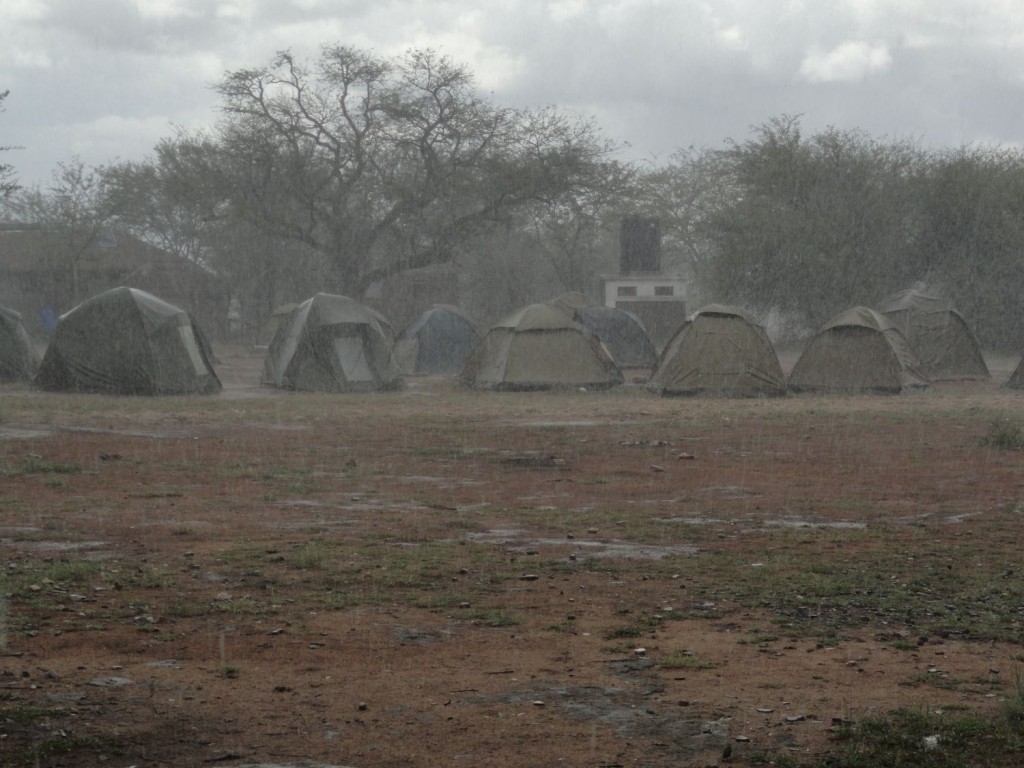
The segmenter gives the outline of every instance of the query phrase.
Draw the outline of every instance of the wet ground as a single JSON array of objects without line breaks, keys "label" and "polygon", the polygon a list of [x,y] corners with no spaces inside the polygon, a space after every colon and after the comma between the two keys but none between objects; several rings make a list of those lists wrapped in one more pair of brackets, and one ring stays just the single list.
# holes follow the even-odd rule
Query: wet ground
[{"label": "wet ground", "polygon": [[[259,357],[247,349],[218,350],[224,394],[196,401],[52,395],[9,389],[0,394],[0,542],[8,595],[0,672],[0,754],[9,765],[89,765],[600,766],[755,765],[775,754],[806,762],[826,754],[836,725],[896,706],[987,712],[1012,693],[1019,648],[1011,605],[1024,590],[1017,568],[1019,517],[1024,501],[1024,453],[984,446],[995,424],[1024,423],[1024,395],[989,384],[942,385],[919,395],[883,398],[791,398],[769,401],[658,400],[636,385],[605,393],[475,394],[444,377],[413,378],[401,392],[356,397],[280,393],[258,386]],[[957,591],[990,600],[960,609]]]}]

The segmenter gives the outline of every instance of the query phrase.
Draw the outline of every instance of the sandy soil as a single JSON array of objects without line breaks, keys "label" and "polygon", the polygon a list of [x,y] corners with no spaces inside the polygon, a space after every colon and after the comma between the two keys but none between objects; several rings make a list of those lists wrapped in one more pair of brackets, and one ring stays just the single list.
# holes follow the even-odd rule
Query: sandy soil
[{"label": "sandy soil", "polygon": [[[906,578],[908,552],[957,552],[956,569],[1013,550],[1024,487],[1023,455],[979,448],[994,419],[1024,417],[1024,395],[987,383],[945,385],[909,398],[795,398],[755,402],[658,400],[636,386],[605,393],[467,393],[446,377],[413,378],[401,392],[357,397],[281,394],[258,386],[259,356],[246,349],[219,350],[224,394],[197,402],[57,396],[8,389],[0,393],[0,543],[9,594],[0,667],[0,764],[55,766],[343,765],[348,766],[750,766],[778,754],[809,761],[826,754],[836,724],[897,706],[991,711],[1012,688],[1016,643],[923,631],[894,613],[809,604],[802,612],[745,597],[764,572],[764,594],[792,597],[784,562],[798,572],[822,563],[836,569],[874,547],[893,568],[878,579]],[[955,686],[929,685],[928,678],[961,681]]]}]

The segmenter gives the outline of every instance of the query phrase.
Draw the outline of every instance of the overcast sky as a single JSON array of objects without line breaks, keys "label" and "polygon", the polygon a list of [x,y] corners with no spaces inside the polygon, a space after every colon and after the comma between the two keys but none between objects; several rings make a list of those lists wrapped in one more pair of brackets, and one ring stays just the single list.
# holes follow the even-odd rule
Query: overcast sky
[{"label": "overcast sky", "polygon": [[481,88],[504,106],[556,106],[595,119],[607,137],[630,145],[622,159],[663,161],[678,147],[721,147],[727,138],[742,140],[750,136],[750,126],[782,114],[802,114],[806,133],[831,125],[864,129],[875,137],[913,138],[929,146],[956,146],[967,143],[1019,145],[1024,127],[1024,2],[1011,0],[0,0],[0,91],[10,90],[0,122],[0,144],[24,147],[0,155],[0,161],[14,164],[22,184],[47,184],[57,163],[77,156],[90,165],[145,158],[160,138],[217,120],[217,99],[210,86],[229,70],[266,64],[275,51],[288,48],[300,58],[313,57],[321,44],[343,43],[392,55],[411,47],[434,48],[471,67]]}]

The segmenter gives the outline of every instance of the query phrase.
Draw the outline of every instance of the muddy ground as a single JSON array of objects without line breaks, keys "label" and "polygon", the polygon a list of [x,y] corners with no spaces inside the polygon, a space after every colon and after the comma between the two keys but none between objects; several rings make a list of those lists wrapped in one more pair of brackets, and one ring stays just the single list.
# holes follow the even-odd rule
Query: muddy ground
[{"label": "muddy ground", "polygon": [[1018,543],[1024,499],[1024,453],[990,445],[996,425],[1024,423],[1024,394],[999,388],[1012,363],[996,370],[994,383],[943,384],[921,394],[897,397],[793,397],[771,401],[659,400],[636,385],[605,392],[502,394],[468,392],[446,377],[412,378],[401,392],[333,397],[275,392],[258,387],[258,351],[218,349],[224,394],[194,400],[52,395],[9,387],[0,392],[0,544],[6,581],[0,683],[0,765],[79,766],[327,765],[338,766],[674,766],[823,764],[842,724],[899,707],[992,714],[1015,691],[1024,590]]}]

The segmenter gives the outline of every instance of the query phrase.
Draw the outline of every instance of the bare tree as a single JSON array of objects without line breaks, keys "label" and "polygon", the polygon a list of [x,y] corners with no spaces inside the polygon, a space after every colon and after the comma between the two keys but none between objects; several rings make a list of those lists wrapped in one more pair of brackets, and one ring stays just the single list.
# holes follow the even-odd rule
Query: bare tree
[{"label": "bare tree", "polygon": [[82,259],[106,231],[112,215],[106,204],[102,170],[88,167],[78,157],[70,161],[59,163],[52,175],[51,185],[45,190],[36,188],[16,190],[8,199],[6,207],[17,222],[34,227],[40,232],[38,260],[49,284],[47,293],[56,307],[68,307],[82,301],[79,269]]},{"label": "bare tree", "polygon": [[405,269],[446,262],[483,231],[503,225],[525,207],[586,183],[588,168],[613,149],[589,122],[569,118],[554,109],[527,111],[497,107],[477,93],[470,70],[432,51],[414,50],[392,61],[346,46],[326,46],[312,66],[299,63],[287,52],[280,53],[266,68],[231,72],[219,85],[225,118],[218,139],[226,161],[221,165],[227,210],[270,235],[300,242],[325,255],[338,286],[356,293],[372,282]]},{"label": "bare tree", "polygon": [[[15,169],[11,164],[5,163],[0,163],[0,201],[5,200],[19,188],[15,174]],[[0,113],[6,111],[3,104],[10,92],[6,90],[0,93]],[[13,146],[0,146],[0,152],[5,151],[9,151],[18,148]]]}]

